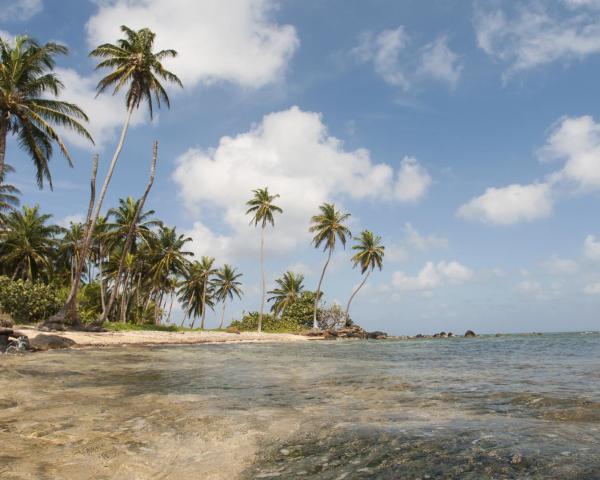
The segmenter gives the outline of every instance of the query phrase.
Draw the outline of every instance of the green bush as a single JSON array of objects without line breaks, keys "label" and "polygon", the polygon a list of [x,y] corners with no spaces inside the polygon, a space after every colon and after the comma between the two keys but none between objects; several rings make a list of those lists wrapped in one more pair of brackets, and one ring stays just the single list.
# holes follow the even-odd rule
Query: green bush
[{"label": "green bush", "polygon": [[[302,293],[301,297],[293,304],[284,310],[280,318],[278,318],[271,314],[263,314],[262,330],[266,332],[298,332],[312,327],[313,321],[313,317],[315,293],[308,291]],[[258,312],[251,312],[243,315],[242,319],[231,322],[230,326],[235,327],[242,331],[257,331],[259,314]],[[318,316],[322,310],[319,309]]]},{"label": "green bush", "polygon": [[18,323],[30,323],[44,320],[54,314],[60,309],[64,302],[65,298],[64,292],[60,289],[50,285],[19,280],[13,281],[6,277],[0,277],[0,309],[7,314],[11,316],[14,321]]}]

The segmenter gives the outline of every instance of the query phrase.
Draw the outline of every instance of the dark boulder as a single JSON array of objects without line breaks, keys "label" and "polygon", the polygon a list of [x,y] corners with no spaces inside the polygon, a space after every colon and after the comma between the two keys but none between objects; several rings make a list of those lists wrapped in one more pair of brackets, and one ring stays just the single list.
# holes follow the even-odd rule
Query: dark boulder
[{"label": "dark boulder", "polygon": [[467,330],[464,335],[464,337],[476,337],[476,336],[475,332],[471,330]]},{"label": "dark boulder", "polygon": [[388,335],[387,334],[387,333],[380,331],[373,331],[375,332],[370,332],[367,334],[367,338],[370,339],[386,339]]},{"label": "dark boulder", "polygon": [[43,351],[55,349],[60,349],[69,348],[76,344],[76,342],[68,338],[57,335],[40,334],[35,337],[29,341],[31,348],[35,350]]}]

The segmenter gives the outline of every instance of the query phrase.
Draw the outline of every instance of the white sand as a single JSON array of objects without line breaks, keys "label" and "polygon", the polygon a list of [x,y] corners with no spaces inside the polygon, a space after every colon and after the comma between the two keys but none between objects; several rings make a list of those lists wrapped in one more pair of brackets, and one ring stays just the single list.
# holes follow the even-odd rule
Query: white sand
[{"label": "white sand", "polygon": [[15,330],[22,332],[31,339],[40,334],[47,334],[56,335],[68,338],[76,342],[75,348],[82,347],[120,346],[137,345],[190,344],[213,343],[258,342],[287,342],[308,341],[310,337],[299,335],[280,333],[269,333],[243,332],[239,334],[210,331],[186,332],[140,331],[112,332],[104,332],[100,333],[71,331],[65,332],[43,332],[31,327],[15,326]]}]

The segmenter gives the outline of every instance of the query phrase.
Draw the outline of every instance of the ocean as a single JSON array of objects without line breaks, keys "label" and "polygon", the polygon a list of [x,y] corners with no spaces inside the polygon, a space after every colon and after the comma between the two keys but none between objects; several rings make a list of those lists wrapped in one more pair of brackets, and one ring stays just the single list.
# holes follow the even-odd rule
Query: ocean
[{"label": "ocean", "polygon": [[347,341],[106,348],[59,351],[14,357],[0,357],[0,477],[4,479],[260,479],[600,479],[600,333],[486,336],[470,339]]}]

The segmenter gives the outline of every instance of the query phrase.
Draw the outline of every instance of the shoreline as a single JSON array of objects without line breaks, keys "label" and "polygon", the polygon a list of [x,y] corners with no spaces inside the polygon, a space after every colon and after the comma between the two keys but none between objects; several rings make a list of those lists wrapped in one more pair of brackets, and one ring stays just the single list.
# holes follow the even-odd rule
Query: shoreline
[{"label": "shoreline", "polygon": [[27,336],[30,342],[35,345],[37,336],[46,336],[59,337],[75,343],[57,348],[91,348],[145,346],[184,345],[238,343],[285,342],[299,342],[316,340],[307,336],[285,333],[265,333],[249,332],[233,333],[209,331],[187,332],[141,331],[105,332],[59,331],[43,331],[27,326],[15,325],[14,330]]}]

